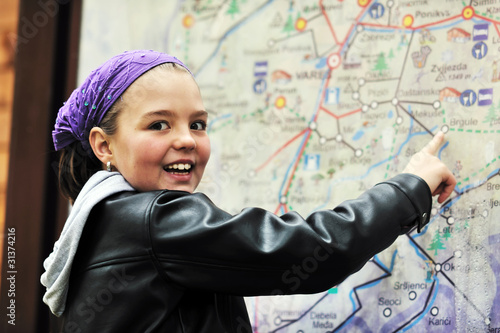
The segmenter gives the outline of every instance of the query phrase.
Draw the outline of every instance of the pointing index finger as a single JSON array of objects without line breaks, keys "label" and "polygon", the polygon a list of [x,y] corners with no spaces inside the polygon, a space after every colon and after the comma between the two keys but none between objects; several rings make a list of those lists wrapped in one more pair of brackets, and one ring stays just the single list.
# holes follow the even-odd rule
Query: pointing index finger
[{"label": "pointing index finger", "polygon": [[433,138],[422,150],[432,155],[436,154],[444,139],[444,133],[440,130]]}]

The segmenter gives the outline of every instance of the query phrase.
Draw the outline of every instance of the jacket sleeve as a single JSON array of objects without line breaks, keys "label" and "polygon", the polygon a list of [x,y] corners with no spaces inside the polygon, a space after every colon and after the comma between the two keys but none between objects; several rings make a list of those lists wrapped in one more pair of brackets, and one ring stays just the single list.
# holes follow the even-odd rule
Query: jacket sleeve
[{"label": "jacket sleeve", "polygon": [[205,195],[166,190],[156,197],[148,212],[151,247],[157,266],[166,279],[180,287],[198,290],[207,290],[244,296],[321,292],[337,284],[351,274],[357,271],[373,256],[393,243],[399,235],[406,233],[416,226],[420,227],[428,223],[432,202],[431,193],[426,183],[415,175],[403,174],[378,184],[356,199],[347,201],[332,210],[317,211],[305,219],[293,212],[279,216],[258,208],[248,208],[233,216],[216,207]]}]

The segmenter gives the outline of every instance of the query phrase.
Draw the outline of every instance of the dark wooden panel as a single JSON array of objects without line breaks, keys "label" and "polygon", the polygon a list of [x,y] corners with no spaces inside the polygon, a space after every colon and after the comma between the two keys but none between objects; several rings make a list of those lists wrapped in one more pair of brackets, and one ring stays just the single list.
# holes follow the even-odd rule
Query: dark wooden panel
[{"label": "dark wooden panel", "polygon": [[[42,1],[21,0],[20,4],[18,34],[18,47],[15,60],[15,79],[7,195],[5,230],[6,235],[15,227],[15,267],[9,267],[7,259],[8,251],[4,251],[2,263],[2,279],[1,308],[6,309],[15,299],[15,326],[8,324],[9,317],[4,315],[1,326],[3,332],[49,332],[50,322],[47,308],[41,301],[43,289],[39,281],[42,270],[42,262],[51,250],[53,242],[60,229],[66,208],[66,203],[58,194],[55,171],[51,165],[55,158],[51,141],[51,132],[57,110],[67,96],[69,87],[74,87],[78,44],[81,1],[41,0]],[[15,278],[15,297],[10,297],[8,292],[12,284],[6,278],[11,276]]]}]

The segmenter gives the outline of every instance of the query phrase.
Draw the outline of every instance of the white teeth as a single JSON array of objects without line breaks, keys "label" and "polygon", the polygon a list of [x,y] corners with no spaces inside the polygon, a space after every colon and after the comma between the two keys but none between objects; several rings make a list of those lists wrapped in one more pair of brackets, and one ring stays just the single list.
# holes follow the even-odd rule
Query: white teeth
[{"label": "white teeth", "polygon": [[190,170],[192,166],[189,164],[177,163],[179,164],[172,164],[167,166],[167,169],[172,170],[170,169],[181,170],[186,170],[186,171]]}]

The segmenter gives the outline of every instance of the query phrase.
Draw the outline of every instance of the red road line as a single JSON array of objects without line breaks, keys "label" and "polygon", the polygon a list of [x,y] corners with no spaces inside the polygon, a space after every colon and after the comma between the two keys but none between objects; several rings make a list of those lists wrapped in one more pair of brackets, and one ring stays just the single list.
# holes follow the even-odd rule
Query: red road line
[{"label": "red road line", "polygon": [[322,13],[326,20],[331,32],[336,43],[337,44],[339,44],[339,42],[332,26],[327,14],[326,13],[324,9],[323,2],[323,0],[320,0],[319,5],[321,9]]},{"label": "red road line", "polygon": [[360,23],[359,21],[361,17],[365,12],[365,11],[369,9],[369,6],[371,2],[371,0],[369,0],[365,8],[365,10],[361,10],[357,17],[355,19],[356,24],[352,24],[348,32],[345,36],[344,40],[341,46],[343,47],[346,42],[348,37],[351,33],[355,25]]},{"label": "red road line", "polygon": [[[328,75],[327,79],[326,79],[323,87],[322,88],[322,95],[320,100],[321,102],[320,107],[319,105],[320,110],[323,109],[323,104],[326,92],[326,89],[324,88],[328,87],[331,77],[331,73],[332,69],[329,69],[330,73]],[[314,118],[314,121],[316,121],[319,115],[319,112],[317,112]]]},{"label": "red road line", "polygon": [[445,19],[431,23],[430,23],[420,26],[412,28],[410,28],[408,29],[415,30],[416,30],[431,26],[436,25],[449,21],[453,20],[457,18],[462,17],[462,15],[460,14],[446,19]]},{"label": "red road line", "polygon": [[340,116],[336,115],[330,111],[323,107],[319,107],[321,108],[319,109],[328,114],[336,119],[340,119],[344,117],[351,116],[349,115],[355,114],[359,112],[361,112],[361,108],[351,111],[345,114],[341,115]]},{"label": "red road line", "polygon": [[404,28],[405,27],[397,26],[385,25],[373,23],[366,22],[366,23],[361,22],[359,25],[364,26],[378,27],[383,28],[390,28],[394,29],[403,30]]},{"label": "red road line", "polygon": [[307,143],[312,133],[313,132],[309,129],[307,129],[307,137],[304,141],[303,147],[302,147],[300,152],[297,156],[297,159],[293,168],[293,170],[289,178],[288,183],[283,195],[285,196],[287,195],[296,170],[300,161],[302,155],[307,145]]},{"label": "red road line", "polygon": [[497,24],[493,24],[496,30],[498,35],[500,36],[500,32],[498,27]]},{"label": "red road line", "polygon": [[[497,29],[496,24],[500,23],[499,21],[493,20],[491,19],[480,15],[474,14],[473,16],[477,17],[484,20],[488,21],[495,24],[495,29],[496,27]],[[498,29],[497,30],[498,32]]]},{"label": "red road line", "polygon": [[440,24],[449,21],[453,20],[462,16],[461,14],[457,15],[449,18],[434,22],[415,27],[409,27],[407,28],[402,26],[382,25],[383,24],[369,23],[368,22],[362,23],[364,22],[358,23],[362,26],[378,27],[383,28],[389,28],[401,30],[417,30],[431,26]]},{"label": "red road line", "polygon": [[277,155],[290,144],[307,131],[308,129],[306,128],[287,142],[274,153],[260,166],[256,169],[256,172],[258,172],[263,168]]}]

